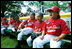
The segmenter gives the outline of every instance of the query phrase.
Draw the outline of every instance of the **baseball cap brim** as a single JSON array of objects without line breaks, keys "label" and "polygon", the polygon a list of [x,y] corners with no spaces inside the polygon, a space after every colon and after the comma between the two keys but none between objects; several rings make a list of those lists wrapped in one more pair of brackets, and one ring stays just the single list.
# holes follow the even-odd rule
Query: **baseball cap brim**
[{"label": "baseball cap brim", "polygon": [[47,9],[48,12],[52,11],[56,11],[54,10],[50,8],[51,9]]}]

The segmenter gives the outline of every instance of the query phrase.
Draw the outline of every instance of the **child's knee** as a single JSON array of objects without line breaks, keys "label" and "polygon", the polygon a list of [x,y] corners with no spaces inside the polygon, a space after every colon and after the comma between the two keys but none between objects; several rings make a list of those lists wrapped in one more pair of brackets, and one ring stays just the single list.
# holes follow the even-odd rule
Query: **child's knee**
[{"label": "child's knee", "polygon": [[22,36],[22,33],[19,33],[18,36]]},{"label": "child's knee", "polygon": [[59,41],[54,41],[52,38],[50,42],[50,47],[53,48],[60,48],[61,44],[61,40]]},{"label": "child's knee", "polygon": [[35,39],[34,39],[33,43],[41,43],[42,42],[41,39],[37,38]]},{"label": "child's knee", "polygon": [[28,37],[26,41],[28,42],[32,42],[30,41],[32,40],[30,36],[29,39]]}]

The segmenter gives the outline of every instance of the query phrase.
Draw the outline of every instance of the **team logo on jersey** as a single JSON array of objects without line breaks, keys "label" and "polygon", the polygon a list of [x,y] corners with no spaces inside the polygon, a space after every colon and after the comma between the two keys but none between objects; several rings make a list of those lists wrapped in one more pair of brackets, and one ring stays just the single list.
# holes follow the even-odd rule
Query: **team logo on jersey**
[{"label": "team logo on jersey", "polygon": [[50,24],[52,22],[47,21],[46,24]]}]

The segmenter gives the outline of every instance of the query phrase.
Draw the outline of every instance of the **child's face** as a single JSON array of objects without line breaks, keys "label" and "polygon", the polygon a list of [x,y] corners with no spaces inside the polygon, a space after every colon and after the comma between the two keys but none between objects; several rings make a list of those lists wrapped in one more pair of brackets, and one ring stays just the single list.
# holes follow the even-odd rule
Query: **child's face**
[{"label": "child's face", "polygon": [[35,19],[35,16],[31,14],[30,13],[30,18],[33,19]]},{"label": "child's face", "polygon": [[43,17],[38,15],[37,18],[38,21],[42,21]]},{"label": "child's face", "polygon": [[52,12],[51,10],[50,15],[52,18],[57,18],[58,14],[57,12],[53,11]]},{"label": "child's face", "polygon": [[15,19],[17,22],[19,19],[19,17],[16,16]]}]

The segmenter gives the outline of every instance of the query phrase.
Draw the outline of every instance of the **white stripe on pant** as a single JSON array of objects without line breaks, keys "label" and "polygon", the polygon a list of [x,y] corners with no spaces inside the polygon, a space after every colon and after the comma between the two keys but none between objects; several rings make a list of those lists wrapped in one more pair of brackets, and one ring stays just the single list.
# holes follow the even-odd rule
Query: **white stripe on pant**
[{"label": "white stripe on pant", "polygon": [[61,41],[55,41],[52,39],[56,37],[56,36],[45,34],[47,35],[45,35],[43,40],[40,39],[40,36],[35,39],[34,38],[33,44],[33,48],[44,48],[43,45],[49,42],[50,42],[50,48],[61,48],[60,45],[61,47],[61,42],[63,41],[59,40]]}]

